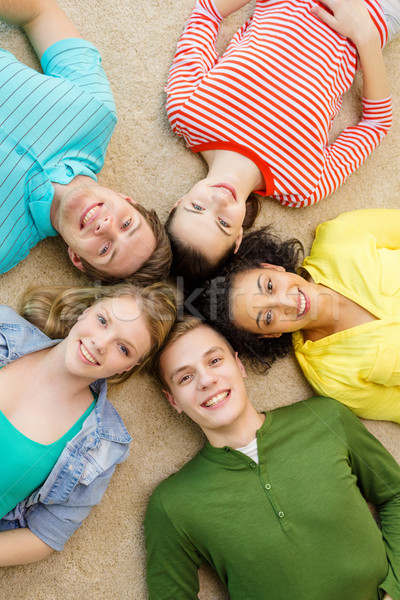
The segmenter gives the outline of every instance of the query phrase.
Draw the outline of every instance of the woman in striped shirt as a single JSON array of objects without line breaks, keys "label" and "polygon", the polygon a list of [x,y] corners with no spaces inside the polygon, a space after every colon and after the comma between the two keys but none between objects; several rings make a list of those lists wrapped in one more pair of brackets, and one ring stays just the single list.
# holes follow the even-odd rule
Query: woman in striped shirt
[{"label": "woman in striped shirt", "polygon": [[[246,200],[251,192],[275,197],[284,205],[298,208],[311,205],[334,192],[377,146],[389,130],[391,123],[391,100],[381,47],[396,34],[400,23],[399,15],[390,14],[389,0],[324,0],[327,9],[312,0],[258,0],[253,15],[234,36],[222,57],[218,56],[215,43],[222,18],[246,4],[248,0],[198,0],[179,42],[166,88],[168,117],[174,132],[183,137],[193,152],[200,152],[208,165],[208,174],[174,205],[166,225],[173,245],[175,273],[185,275],[189,285],[210,274],[240,246],[246,212]],[[340,109],[342,96],[349,88],[359,65],[363,70],[363,118],[357,126],[346,128],[333,144],[328,144],[328,133],[334,118]]]}]

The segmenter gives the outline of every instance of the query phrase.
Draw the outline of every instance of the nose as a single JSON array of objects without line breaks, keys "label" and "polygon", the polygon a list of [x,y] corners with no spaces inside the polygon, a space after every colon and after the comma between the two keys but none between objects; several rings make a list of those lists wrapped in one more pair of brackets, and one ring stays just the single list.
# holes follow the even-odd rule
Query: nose
[{"label": "nose", "polygon": [[216,384],[217,376],[215,370],[214,370],[206,368],[198,372],[198,388],[201,389],[206,389],[212,385]]},{"label": "nose", "polygon": [[100,218],[99,218],[97,222],[94,230],[96,234],[100,234],[103,233],[108,232],[113,229],[114,225],[114,221],[112,217],[110,215],[106,215]]},{"label": "nose", "polygon": [[280,306],[284,314],[287,315],[293,313],[294,310],[297,314],[297,295],[294,293],[285,293],[280,296],[279,301]]},{"label": "nose", "polygon": [[96,336],[91,339],[92,349],[100,355],[104,355],[106,353],[107,343],[106,339],[102,336]]}]

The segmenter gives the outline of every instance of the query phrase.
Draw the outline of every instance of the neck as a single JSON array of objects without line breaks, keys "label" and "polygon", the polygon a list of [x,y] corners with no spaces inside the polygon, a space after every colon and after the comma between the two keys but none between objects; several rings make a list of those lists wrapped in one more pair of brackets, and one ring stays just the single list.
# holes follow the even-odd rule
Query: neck
[{"label": "neck", "polygon": [[260,190],[265,189],[265,183],[264,178],[260,170],[254,162],[243,155],[236,152],[225,150],[210,150],[202,153],[209,167],[207,178],[217,179],[223,182],[230,183],[234,186],[238,194],[238,198],[246,200],[250,193],[256,190]]},{"label": "neck", "polygon": [[257,430],[260,428],[265,420],[265,415],[257,412],[249,401],[246,409],[237,419],[225,426],[222,426],[217,429],[209,430],[203,430],[211,446],[220,447],[228,446],[234,449],[245,446],[255,439]]},{"label": "neck", "polygon": [[96,186],[97,184],[91,177],[80,175],[73,179],[69,184],[61,184],[54,182],[52,182],[54,193],[50,211],[50,217],[51,223],[55,230],[60,234],[60,227],[59,223],[60,217],[60,205],[65,196],[78,187],[87,186],[87,187]]},{"label": "neck", "polygon": [[306,338],[314,341],[330,335],[336,331],[336,326],[339,319],[339,315],[341,308],[341,301],[343,297],[341,295],[327,287],[320,284],[315,284],[317,289],[317,303],[315,309],[315,315],[313,315],[313,320],[311,324],[303,330],[304,336]]},{"label": "neck", "polygon": [[[65,364],[65,341],[63,340],[57,345],[33,354],[37,362],[34,366],[35,372],[35,384],[45,386],[50,384],[55,397],[67,397],[72,399],[77,396],[86,389],[93,381],[92,379],[80,377],[73,374],[68,371]],[[48,375],[51,374],[51,379]]]}]

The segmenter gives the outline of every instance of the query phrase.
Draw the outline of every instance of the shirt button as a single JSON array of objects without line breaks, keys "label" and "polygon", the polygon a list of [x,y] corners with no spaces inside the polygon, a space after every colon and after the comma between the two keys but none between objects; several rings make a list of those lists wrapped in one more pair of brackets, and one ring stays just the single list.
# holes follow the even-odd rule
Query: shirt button
[{"label": "shirt button", "polygon": [[265,489],[270,490],[271,489],[271,485],[269,483],[265,485]]},{"label": "shirt button", "polygon": [[73,468],[73,466],[72,465],[68,465],[68,470],[70,470],[70,472]]},{"label": "shirt button", "polygon": [[255,468],[256,464],[255,466],[255,463],[250,463],[250,467],[253,468]]},{"label": "shirt button", "polygon": [[72,176],[73,174],[73,169],[71,167],[67,167],[66,172],[68,176]]},{"label": "shirt button", "polygon": [[89,437],[88,440],[89,442],[93,442],[94,440],[94,438],[93,437]]},{"label": "shirt button", "polygon": [[281,518],[283,518],[284,517],[284,513],[281,511],[278,512],[278,517]]},{"label": "shirt button", "polygon": [[18,146],[16,150],[16,152],[18,155],[22,155],[24,152],[24,148],[20,146]]},{"label": "shirt button", "polygon": [[225,452],[230,452],[230,448],[226,446],[224,448]]}]

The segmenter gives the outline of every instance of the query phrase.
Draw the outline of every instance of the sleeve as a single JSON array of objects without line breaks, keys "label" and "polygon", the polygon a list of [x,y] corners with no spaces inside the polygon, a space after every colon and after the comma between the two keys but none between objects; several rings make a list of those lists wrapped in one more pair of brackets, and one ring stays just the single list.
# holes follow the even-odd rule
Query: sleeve
[{"label": "sleeve", "polygon": [[41,60],[41,64],[45,75],[68,80],[75,85],[85,90],[93,96],[100,102],[107,107],[116,120],[116,110],[111,88],[106,75],[101,65],[101,56],[97,49],[89,42],[85,40],[77,38],[72,38],[59,41],[49,47],[44,53]]},{"label": "sleeve", "polygon": [[[62,550],[66,542],[80,526],[89,513],[93,506],[99,504],[115,470],[117,464],[113,465],[100,474],[88,485],[78,483],[70,494],[65,502],[51,504],[51,500],[45,503],[37,502],[26,512],[26,524],[33,533],[52,548],[58,551]],[[129,454],[129,445],[127,445],[126,452],[118,459],[118,463],[123,462]]]},{"label": "sleeve", "polygon": [[167,94],[167,113],[173,130],[176,131],[176,122],[180,108],[216,63],[219,55],[216,50],[215,45],[222,17],[216,8],[212,0],[199,0],[196,4],[189,19],[186,24],[184,31],[178,43],[165,90]]},{"label": "sleeve", "polygon": [[149,593],[149,600],[197,600],[199,588],[198,570],[202,561],[193,545],[176,529],[166,513],[161,500],[159,488],[157,488],[151,498],[147,509],[145,521],[145,532],[147,555],[147,581]]},{"label": "sleeve", "polygon": [[342,422],[347,436],[349,455],[352,471],[357,478],[358,485],[365,499],[377,507],[380,515],[382,534],[387,554],[389,568],[388,573],[380,588],[390,595],[395,600],[400,600],[400,467],[391,455],[351,412],[343,407],[340,407]]},{"label": "sleeve", "polygon": [[392,121],[392,110],[391,97],[383,100],[371,100],[363,99],[363,118],[357,126],[349,127],[342,132],[335,141],[324,149],[325,157],[325,165],[318,184],[312,194],[303,197],[289,195],[277,196],[282,204],[296,208],[312,205],[331,194],[346,181],[349,175],[359,168],[366,159],[377,147],[390,129]]},{"label": "sleeve", "polygon": [[378,248],[387,248],[391,250],[395,250],[400,249],[400,209],[366,209],[364,210],[358,210],[340,214],[335,220],[345,223],[359,230],[369,234],[376,238],[376,243]]}]

